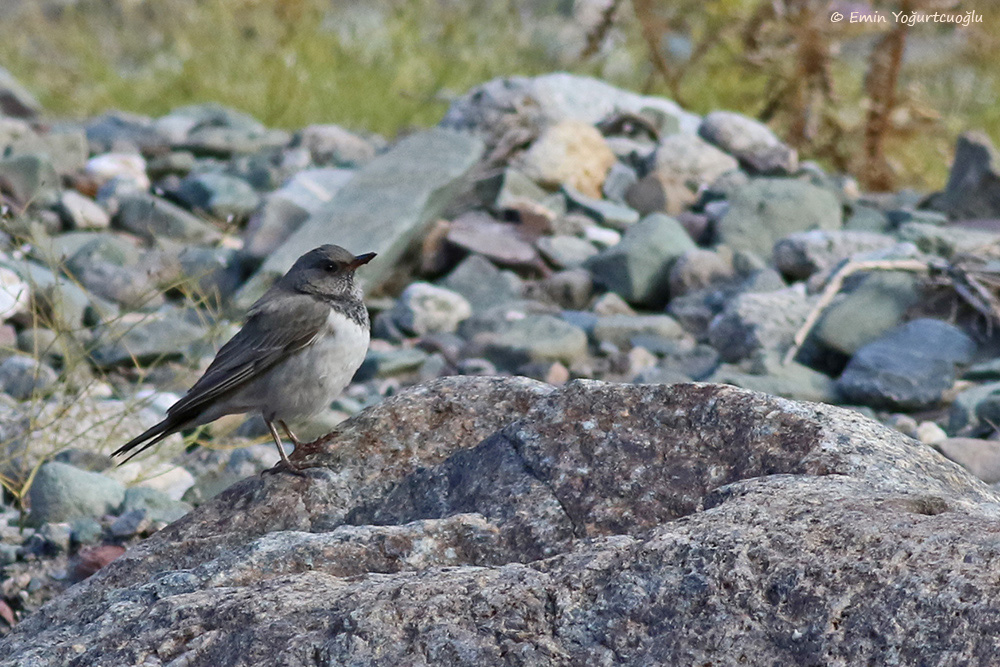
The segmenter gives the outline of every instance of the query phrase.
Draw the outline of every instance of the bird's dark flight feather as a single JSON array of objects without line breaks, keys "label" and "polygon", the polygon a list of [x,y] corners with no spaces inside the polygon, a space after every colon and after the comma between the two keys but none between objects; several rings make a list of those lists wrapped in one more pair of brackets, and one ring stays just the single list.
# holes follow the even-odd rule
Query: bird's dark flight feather
[{"label": "bird's dark flight feather", "polygon": [[116,450],[112,456],[128,453],[138,447],[128,458],[133,457],[171,434],[196,424],[198,417],[218,399],[235,391],[260,376],[285,358],[307,346],[319,335],[328,318],[330,307],[314,296],[294,293],[259,300],[250,310],[248,318],[242,329],[222,347],[205,373],[178,402],[169,409],[165,419]]}]

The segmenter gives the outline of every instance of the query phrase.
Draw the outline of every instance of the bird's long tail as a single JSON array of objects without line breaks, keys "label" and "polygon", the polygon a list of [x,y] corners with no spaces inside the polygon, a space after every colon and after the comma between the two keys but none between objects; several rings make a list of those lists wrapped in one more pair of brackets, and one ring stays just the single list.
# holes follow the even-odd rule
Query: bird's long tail
[{"label": "bird's long tail", "polygon": [[119,465],[123,464],[135,456],[156,444],[170,435],[183,428],[183,424],[168,416],[167,418],[148,429],[119,448],[110,456],[114,457],[129,454]]}]

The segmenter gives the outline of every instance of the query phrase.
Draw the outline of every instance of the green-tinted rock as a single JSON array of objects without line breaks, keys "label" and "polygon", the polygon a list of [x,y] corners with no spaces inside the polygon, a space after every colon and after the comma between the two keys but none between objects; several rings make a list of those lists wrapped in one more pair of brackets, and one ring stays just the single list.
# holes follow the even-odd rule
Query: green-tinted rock
[{"label": "green-tinted rock", "polygon": [[653,307],[659,307],[666,303],[669,297],[670,268],[675,260],[689,250],[694,248],[695,244],[681,224],[673,218],[657,213],[648,216],[630,227],[625,233],[620,243],[603,251],[586,262],[586,268],[591,271],[596,283],[618,294],[632,304]]},{"label": "green-tinted rock", "polygon": [[246,220],[260,202],[260,197],[250,184],[240,178],[221,173],[205,173],[189,176],[182,181],[177,192],[178,198],[193,210],[202,210],[218,219],[227,220]]},{"label": "green-tinted rock", "polygon": [[525,363],[539,361],[557,361],[570,365],[584,357],[587,351],[587,336],[583,330],[554,316],[543,315],[529,315],[501,326],[499,330],[482,334],[477,337],[486,342],[485,357],[510,371]]},{"label": "green-tinted rock", "polygon": [[826,347],[851,355],[865,345],[877,339],[903,321],[906,311],[921,300],[920,279],[913,274],[901,272],[879,272],[868,275],[853,291],[846,294],[827,309],[821,317],[813,332],[816,339]]},{"label": "green-tinted rock", "polygon": [[192,507],[189,503],[174,500],[162,492],[151,488],[135,487],[126,490],[120,513],[124,514],[134,510],[145,510],[146,514],[150,521],[156,521],[173,522],[191,511]]},{"label": "green-tinted rock", "polygon": [[23,154],[0,160],[0,187],[22,206],[33,205],[40,207],[52,206],[58,201],[60,186],[60,179],[51,161],[43,155]]},{"label": "green-tinted rock", "polygon": [[121,483],[98,473],[81,470],[69,465],[55,462],[49,462],[41,466],[29,490],[31,509],[29,520],[32,525],[39,525],[50,522],[68,521],[81,517],[99,518],[103,515],[116,513],[125,498],[125,488]]},{"label": "green-tinted rock", "polygon": [[166,200],[144,192],[131,192],[122,196],[115,220],[116,225],[151,241],[164,237],[178,241],[191,243],[210,242],[221,236],[216,229],[180,207]]},{"label": "green-tinted rock", "polygon": [[305,252],[324,243],[334,243],[357,253],[377,252],[378,258],[358,271],[361,283],[370,289],[383,283],[391,277],[403,255],[422,234],[430,223],[441,214],[460,189],[469,170],[478,162],[483,150],[482,141],[471,135],[440,129],[432,129],[407,137],[363,167],[330,201],[295,231],[266,261],[262,268],[240,292],[239,306],[247,306],[255,300]]},{"label": "green-tinted rock", "polygon": [[719,222],[717,230],[718,240],[736,250],[747,250],[765,257],[770,256],[775,241],[795,232],[817,229],[835,230],[841,228],[842,222],[841,204],[835,194],[825,189],[798,180],[765,178],[752,180],[749,184],[739,189],[731,200],[729,209]]},{"label": "green-tinted rock", "polygon": [[944,227],[924,222],[907,222],[900,227],[898,235],[901,240],[913,242],[921,251],[950,259],[954,254],[973,253],[980,252],[982,248],[995,245],[1000,239],[1000,234],[982,230],[961,228],[952,226]]},{"label": "green-tinted rock", "polygon": [[141,364],[149,363],[169,358],[181,358],[191,355],[193,347],[204,339],[208,333],[203,327],[190,323],[178,314],[157,313],[145,317],[137,322],[119,322],[100,335],[103,342],[92,353],[93,362],[101,367],[109,367],[136,361]]}]

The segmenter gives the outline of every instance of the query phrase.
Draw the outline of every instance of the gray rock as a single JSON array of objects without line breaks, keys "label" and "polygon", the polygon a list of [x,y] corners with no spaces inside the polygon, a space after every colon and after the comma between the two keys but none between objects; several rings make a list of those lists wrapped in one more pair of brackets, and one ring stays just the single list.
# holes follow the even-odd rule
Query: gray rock
[{"label": "gray rock", "polygon": [[324,168],[305,170],[296,174],[279,189],[266,195],[261,206],[249,219],[244,237],[243,253],[256,259],[263,260],[278,247],[311,216],[315,214],[335,196],[354,175],[354,170]]},{"label": "gray rock", "polygon": [[[495,79],[470,90],[466,95],[453,102],[441,122],[441,126],[459,130],[472,130],[499,135],[511,124],[511,117],[530,109],[539,124],[548,124],[570,119],[593,125],[619,112],[651,112],[660,119],[661,130],[664,134],[680,130],[688,134],[696,133],[701,118],[685,111],[672,101],[661,97],[643,96],[617,88],[597,79],[560,72],[530,78],[516,77]],[[490,143],[494,143],[500,138],[496,135]]]},{"label": "gray rock", "polygon": [[806,401],[831,403],[837,400],[838,396],[834,380],[825,374],[793,361],[787,364],[782,363],[781,355],[772,352],[761,355],[755,359],[748,372],[737,365],[722,364],[705,381],[710,382],[727,384],[776,396]]},{"label": "gray rock", "polygon": [[60,196],[58,207],[59,212],[65,223],[70,229],[81,230],[104,230],[110,226],[110,216],[100,205],[74,190],[66,190]]},{"label": "gray rock", "polygon": [[779,140],[775,134],[764,124],[738,113],[727,111],[714,111],[704,117],[699,128],[699,136],[736,158],[752,173],[767,175],[781,175],[794,173],[798,167],[797,152]]},{"label": "gray rock", "polygon": [[40,327],[28,327],[17,334],[17,349],[26,354],[45,361],[61,356],[61,343],[59,334],[51,329]]},{"label": "gray rock", "polygon": [[69,523],[63,522],[58,523],[46,523],[39,527],[34,535],[44,540],[47,550],[53,550],[58,553],[68,553],[70,549],[71,539],[71,527]]},{"label": "gray rock", "polygon": [[605,197],[613,202],[624,203],[628,191],[638,180],[638,176],[636,170],[629,166],[617,160],[612,166],[606,176],[602,191]]},{"label": "gray rock", "polygon": [[1000,442],[973,438],[947,438],[933,445],[943,455],[967,469],[973,475],[989,484],[1000,482]]},{"label": "gray rock", "polygon": [[825,230],[814,230],[792,234],[774,243],[773,254],[774,265],[783,275],[796,280],[805,279],[817,272],[829,270],[842,261],[858,253],[887,249],[897,244],[897,239],[886,234],[844,230],[829,231]]},{"label": "gray rock", "polygon": [[35,477],[29,491],[31,506],[29,521],[36,527],[45,523],[68,521],[80,517],[99,518],[103,515],[116,512],[124,500],[125,488],[121,483],[98,473],[81,470],[63,463],[49,462],[42,465]]},{"label": "gray rock", "polygon": [[546,201],[550,194],[539,186],[521,171],[514,168],[508,167],[490,177],[477,181],[475,187],[476,194],[484,205],[496,211],[519,207],[526,203],[540,204]]},{"label": "gray rock", "polygon": [[92,517],[80,517],[70,522],[71,532],[71,543],[79,545],[85,545],[94,544],[100,541],[103,535],[104,530],[102,524]]},{"label": "gray rock", "polygon": [[695,193],[702,186],[711,184],[727,172],[738,169],[737,160],[697,136],[685,134],[675,134],[663,138],[656,149],[655,160],[652,169],[663,182],[683,184]]},{"label": "gray rock", "polygon": [[558,361],[569,366],[585,357],[587,350],[587,336],[583,330],[565,321],[551,315],[541,314],[528,314],[522,318],[498,323],[491,331],[485,331],[475,335],[474,341],[483,346],[485,351],[484,356],[502,368],[512,371],[524,363],[542,361]]},{"label": "gray rock", "polygon": [[221,247],[186,246],[177,257],[180,264],[185,282],[184,288],[192,293],[192,298],[199,303],[203,298],[210,304],[222,305],[228,303],[229,298],[234,294],[241,283],[242,273],[241,266],[236,251]]},{"label": "gray rock", "polygon": [[429,358],[428,353],[418,348],[402,348],[389,350],[369,350],[365,359],[355,376],[355,381],[363,382],[373,378],[386,378],[412,374],[417,372]]},{"label": "gray rock", "polygon": [[89,314],[94,314],[100,319],[117,315],[113,306],[86,292],[70,278],[55,274],[47,268],[34,262],[23,260],[5,260],[0,257],[0,266],[10,269],[31,287],[32,297],[38,304],[42,304],[48,317],[45,324],[60,331],[69,332],[79,331],[85,328],[85,317]]},{"label": "gray rock", "polygon": [[431,333],[450,332],[456,331],[460,322],[472,315],[472,309],[469,303],[462,295],[447,289],[422,282],[409,284],[401,294],[391,312],[391,316],[397,326],[412,335],[423,336]]},{"label": "gray rock", "polygon": [[359,278],[364,287],[370,289],[381,284],[392,275],[403,255],[451,201],[469,170],[478,162],[484,146],[478,139],[464,134],[437,129],[414,134],[401,141],[361,169],[334,197],[290,236],[265,262],[261,269],[240,293],[240,307],[246,307],[257,298],[305,252],[324,243],[335,243],[356,252],[378,252],[378,260],[365,267]]},{"label": "gray rock", "polygon": [[991,382],[983,384],[976,384],[958,393],[955,397],[950,408],[947,432],[953,435],[959,434],[966,435],[986,435],[993,430],[993,426],[981,424],[977,413],[978,406],[988,400],[992,403],[992,397],[1000,393],[1000,382]]},{"label": "gray rock", "polygon": [[739,189],[731,201],[728,210],[719,222],[716,230],[719,241],[737,250],[750,251],[769,258],[775,242],[793,233],[815,229],[828,230],[840,229],[842,222],[841,206],[836,196],[829,191],[801,181],[788,179],[754,179],[747,185]]},{"label": "gray rock", "polygon": [[12,355],[0,361],[0,391],[18,400],[28,400],[33,396],[43,392],[52,387],[58,379],[58,374],[52,368],[32,357],[20,355]]},{"label": "gray rock", "polygon": [[936,211],[924,210],[920,210],[912,208],[887,210],[885,214],[892,228],[898,228],[909,222],[928,224],[940,227],[948,226],[949,221],[947,216]]},{"label": "gray rock", "polygon": [[129,538],[142,532],[148,528],[150,524],[150,520],[146,509],[140,508],[126,511],[114,520],[109,527],[109,532],[113,538]]},{"label": "gray rock", "polygon": [[223,173],[210,172],[188,176],[180,182],[175,194],[188,208],[198,211],[202,211],[220,220],[241,222],[247,219],[260,203],[260,197],[250,184],[240,178]]},{"label": "gray rock", "polygon": [[569,186],[564,186],[562,190],[567,198],[569,211],[579,210],[585,213],[602,225],[621,231],[625,230],[640,219],[639,213],[626,205],[598,198],[589,197]]},{"label": "gray rock", "polygon": [[576,268],[581,266],[589,259],[599,252],[591,242],[574,236],[560,235],[540,237],[536,243],[537,248],[546,259],[557,268]]},{"label": "gray rock", "polygon": [[114,218],[115,225],[151,241],[161,238],[166,238],[187,243],[200,243],[211,242],[219,238],[220,234],[216,229],[182,208],[164,199],[142,192],[134,191],[123,195],[120,199],[117,213]]},{"label": "gray rock", "polygon": [[441,281],[442,286],[463,296],[470,304],[474,310],[480,310],[519,299],[521,295],[521,280],[512,273],[498,269],[490,261],[479,255],[471,255],[465,259]]},{"label": "gray rock", "polygon": [[592,298],[594,291],[593,281],[589,272],[583,269],[570,269],[553,273],[536,284],[537,293],[526,290],[528,296],[535,297],[544,302],[552,303],[559,307],[574,310],[579,310],[585,308]]},{"label": "gray rock", "polygon": [[903,241],[911,242],[921,251],[948,259],[957,254],[976,254],[984,247],[990,246],[1000,242],[1000,234],[986,230],[970,229],[952,226],[948,227],[941,227],[935,224],[915,222],[907,222],[901,226],[898,232],[898,237]]},{"label": "gray rock", "polygon": [[921,302],[923,294],[920,278],[914,274],[899,272],[877,272],[863,277],[850,291],[846,292],[824,311],[812,333],[816,341],[828,348],[850,355],[877,339],[901,323],[909,309]]},{"label": "gray rock", "polygon": [[204,327],[188,322],[182,315],[162,311],[154,314],[147,314],[134,320],[122,320],[115,323],[100,335],[100,342],[92,352],[91,357],[95,364],[103,368],[132,363],[148,364],[173,358],[182,358],[191,356],[193,348],[205,339],[207,332]]},{"label": "gray rock", "polygon": [[[307,485],[289,476],[253,476],[126,553],[61,599],[19,623],[0,644],[12,665],[45,667],[75,661],[129,663],[144,655],[214,664],[250,665],[279,660],[291,666],[316,663],[316,654],[335,664],[406,664],[437,656],[454,665],[503,665],[515,654],[527,664],[649,664],[718,662],[722,646],[732,663],[819,664],[832,658],[845,664],[920,663],[947,654],[963,664],[984,664],[997,646],[980,628],[998,615],[988,563],[993,559],[1000,496],[934,451],[848,410],[801,404],[726,387],[699,385],[629,386],[577,381],[558,391],[521,379],[450,378],[404,392],[359,416],[299,459],[311,466]],[[178,615],[216,633],[205,643],[164,642],[176,630]],[[845,617],[842,600],[828,596],[831,584],[853,601]],[[925,556],[900,563],[894,556],[915,551]],[[826,628],[833,618],[841,630],[832,633],[809,628]],[[967,589],[985,593],[963,599]]]},{"label": "gray rock", "polygon": [[85,127],[86,135],[92,154],[141,152],[145,154],[158,153],[168,148],[166,139],[154,129],[152,119],[147,117],[120,111],[110,111],[88,121]]},{"label": "gray rock", "polygon": [[879,233],[885,233],[891,231],[891,226],[885,214],[880,210],[874,207],[863,205],[855,205],[852,209],[850,214],[844,224],[844,230]]},{"label": "gray rock", "polygon": [[529,267],[538,265],[539,257],[537,252],[520,225],[498,221],[484,213],[472,211],[462,214],[454,220],[448,228],[446,237],[448,242],[466,251],[483,255],[499,265],[514,267]]},{"label": "gray rock", "polygon": [[932,407],[939,403],[944,392],[952,387],[956,376],[956,364],[966,364],[972,359],[976,346],[972,339],[956,327],[938,320],[920,319],[909,322],[894,329],[881,338],[863,347],[855,353],[837,382],[837,387],[847,401],[871,406],[905,410],[914,410]]},{"label": "gray rock", "polygon": [[692,248],[676,259],[670,271],[670,293],[674,298],[699,290],[730,283],[737,277],[734,269],[732,253],[722,246],[715,250]]},{"label": "gray rock", "polygon": [[626,348],[636,345],[636,340],[645,337],[651,337],[659,339],[676,340],[684,337],[684,331],[674,318],[667,315],[608,315],[597,317],[592,327],[589,331],[591,337],[598,343],[606,342],[611,343],[620,348]]},{"label": "gray rock", "polygon": [[298,136],[300,145],[309,151],[312,161],[318,165],[329,165],[339,167],[357,167],[369,163],[375,156],[375,146],[361,137],[338,126],[328,125],[312,125],[302,129]]},{"label": "gray rock", "polygon": [[41,105],[31,92],[26,88],[5,68],[0,67],[0,114],[19,118],[33,118],[41,112]]},{"label": "gray rock", "polygon": [[91,239],[85,242],[65,262],[65,271],[92,294],[118,304],[127,309],[155,308],[164,304],[164,298],[148,275],[136,267],[140,255],[131,240],[122,236],[105,233],[94,233]]},{"label": "gray rock", "polygon": [[669,274],[672,263],[685,252],[696,246],[678,221],[661,214],[652,214],[629,228],[618,245],[603,251],[588,261],[586,265],[593,275],[596,283],[618,294],[631,304],[655,307],[664,305],[669,297]]},{"label": "gray rock", "polygon": [[145,517],[152,522],[164,522],[169,523],[179,519],[193,509],[191,505],[185,502],[174,500],[162,492],[154,489],[141,487],[134,487],[126,490],[121,510],[122,515],[137,510],[144,512]]},{"label": "gray rock", "polygon": [[291,137],[287,132],[269,129],[247,114],[215,104],[204,104],[177,108],[154,122],[154,129],[168,140],[173,148],[190,151],[199,156],[227,158],[234,155],[256,153],[265,149],[283,146],[289,143]]},{"label": "gray rock", "polygon": [[712,320],[708,330],[709,341],[718,351],[724,362],[737,362],[760,350],[766,350],[782,352],[791,344],[795,334],[805,321],[812,306],[812,300],[806,297],[803,290],[793,287],[767,292],[750,292],[741,294],[727,302],[722,312]]},{"label": "gray rock", "polygon": [[944,194],[940,203],[942,210],[954,219],[979,218],[993,218],[1000,217],[1000,158],[989,137],[983,132],[967,132],[959,136],[956,144],[955,155]]},{"label": "gray rock", "polygon": [[23,207],[30,205],[41,208],[54,206],[58,202],[60,187],[60,179],[52,163],[44,156],[32,154],[22,154],[16,156],[0,159],[0,188],[11,197],[18,206]]}]

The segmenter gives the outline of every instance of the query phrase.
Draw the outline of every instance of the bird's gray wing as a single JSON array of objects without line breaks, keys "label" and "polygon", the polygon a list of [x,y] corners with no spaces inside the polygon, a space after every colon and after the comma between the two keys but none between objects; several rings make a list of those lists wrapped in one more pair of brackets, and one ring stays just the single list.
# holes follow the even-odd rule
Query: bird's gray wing
[{"label": "bird's gray wing", "polygon": [[196,417],[216,399],[253,380],[290,355],[312,343],[327,323],[330,307],[307,294],[288,294],[269,299],[263,298],[251,308],[248,319],[240,331],[222,347],[204,374],[179,401],[168,410],[168,416],[186,420],[184,416]]}]

